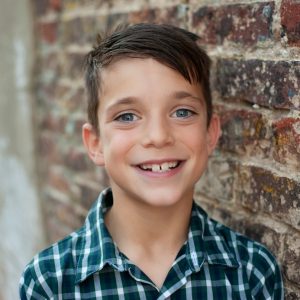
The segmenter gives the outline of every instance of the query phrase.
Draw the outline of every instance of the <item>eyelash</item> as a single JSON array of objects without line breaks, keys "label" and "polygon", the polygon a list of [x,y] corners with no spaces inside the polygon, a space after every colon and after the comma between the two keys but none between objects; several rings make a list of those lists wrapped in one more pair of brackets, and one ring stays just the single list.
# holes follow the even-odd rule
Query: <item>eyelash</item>
[{"label": "eyelash", "polygon": [[190,109],[184,108],[180,108],[178,109],[170,115],[173,116],[175,114],[180,111],[182,112],[183,111],[189,115],[183,116],[175,116],[176,118],[180,118],[185,119],[190,117],[196,114],[196,112]]},{"label": "eyelash", "polygon": [[[125,113],[123,113],[117,116],[114,120],[120,122],[129,123],[135,121],[136,121],[140,118],[133,113],[127,112]],[[130,116],[134,118],[130,120],[126,119],[128,120],[122,119],[123,118],[126,116]]]},{"label": "eyelash", "polygon": [[[180,109],[176,109],[171,115],[171,117],[173,117],[181,119],[186,119],[196,114],[196,112],[190,109],[184,108],[178,108]],[[135,114],[130,112],[126,112],[117,116],[114,120],[115,121],[121,122],[124,123],[130,123],[139,120],[139,117]],[[176,116],[176,113],[180,112],[184,112],[183,111],[188,114],[184,116]],[[127,117],[130,116],[130,118],[129,119],[125,119],[123,118]]]}]

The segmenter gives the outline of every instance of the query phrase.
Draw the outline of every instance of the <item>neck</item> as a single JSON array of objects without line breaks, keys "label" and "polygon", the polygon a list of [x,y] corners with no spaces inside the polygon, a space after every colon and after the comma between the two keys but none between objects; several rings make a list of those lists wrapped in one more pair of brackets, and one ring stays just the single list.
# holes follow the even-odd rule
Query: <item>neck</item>
[{"label": "neck", "polygon": [[125,254],[131,253],[131,248],[138,247],[147,251],[154,252],[159,249],[164,248],[174,249],[180,248],[187,238],[192,204],[192,195],[184,201],[178,201],[175,205],[161,207],[148,205],[142,202],[132,201],[114,194],[114,202],[112,207],[107,213],[105,217],[105,223],[111,235],[121,251]]}]

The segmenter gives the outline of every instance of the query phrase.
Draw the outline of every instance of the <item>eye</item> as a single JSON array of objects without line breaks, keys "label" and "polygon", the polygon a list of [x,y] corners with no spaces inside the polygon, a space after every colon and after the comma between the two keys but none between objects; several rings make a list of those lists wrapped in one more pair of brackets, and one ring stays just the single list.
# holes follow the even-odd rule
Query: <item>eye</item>
[{"label": "eye", "polygon": [[186,118],[190,117],[196,113],[194,112],[189,109],[181,108],[182,109],[177,109],[172,115],[172,117],[179,118]]},{"label": "eye", "polygon": [[124,113],[120,115],[115,118],[116,121],[128,123],[130,122],[137,121],[139,118],[135,114],[131,113]]}]

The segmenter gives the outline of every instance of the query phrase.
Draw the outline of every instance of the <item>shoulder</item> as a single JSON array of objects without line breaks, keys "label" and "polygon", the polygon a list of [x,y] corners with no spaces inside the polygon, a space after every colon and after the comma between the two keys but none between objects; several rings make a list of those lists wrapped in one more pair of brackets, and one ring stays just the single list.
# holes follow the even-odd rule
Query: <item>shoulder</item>
[{"label": "shoulder", "polygon": [[80,253],[81,249],[81,233],[82,229],[77,232],[74,232],[62,240],[54,244],[37,254],[26,267],[22,275],[20,282],[20,295],[21,299],[34,299],[49,298],[54,294],[59,293],[58,289],[60,285],[60,280],[73,280],[75,275],[77,257]]},{"label": "shoulder", "polygon": [[[228,250],[232,253],[239,264],[243,274],[244,274],[251,289],[252,296],[256,299],[283,299],[283,286],[280,268],[274,256],[264,245],[245,236],[210,218],[209,221],[223,240]],[[264,296],[269,295],[269,298]]]},{"label": "shoulder", "polygon": [[21,299],[48,299],[56,295],[60,295],[64,293],[68,293],[75,289],[75,285],[77,278],[82,272],[86,272],[90,263],[89,256],[97,260],[102,254],[99,245],[101,242],[101,235],[99,235],[99,225],[103,220],[103,216],[100,212],[101,198],[101,194],[91,208],[84,224],[78,231],[72,233],[63,239],[37,254],[26,267],[20,280],[19,290]]}]

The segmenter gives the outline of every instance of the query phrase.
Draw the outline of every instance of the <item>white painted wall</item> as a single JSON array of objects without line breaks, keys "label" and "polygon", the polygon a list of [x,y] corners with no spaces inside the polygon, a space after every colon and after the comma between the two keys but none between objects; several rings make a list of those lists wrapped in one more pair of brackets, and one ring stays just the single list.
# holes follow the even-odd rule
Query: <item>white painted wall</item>
[{"label": "white painted wall", "polygon": [[34,156],[33,135],[31,119],[33,104],[33,98],[30,91],[32,65],[34,56],[33,52],[32,29],[32,14],[29,0],[0,0],[0,26],[1,30],[0,41],[0,299],[18,299],[18,284],[21,273],[24,267],[38,250],[44,246],[44,230],[34,171]]}]

